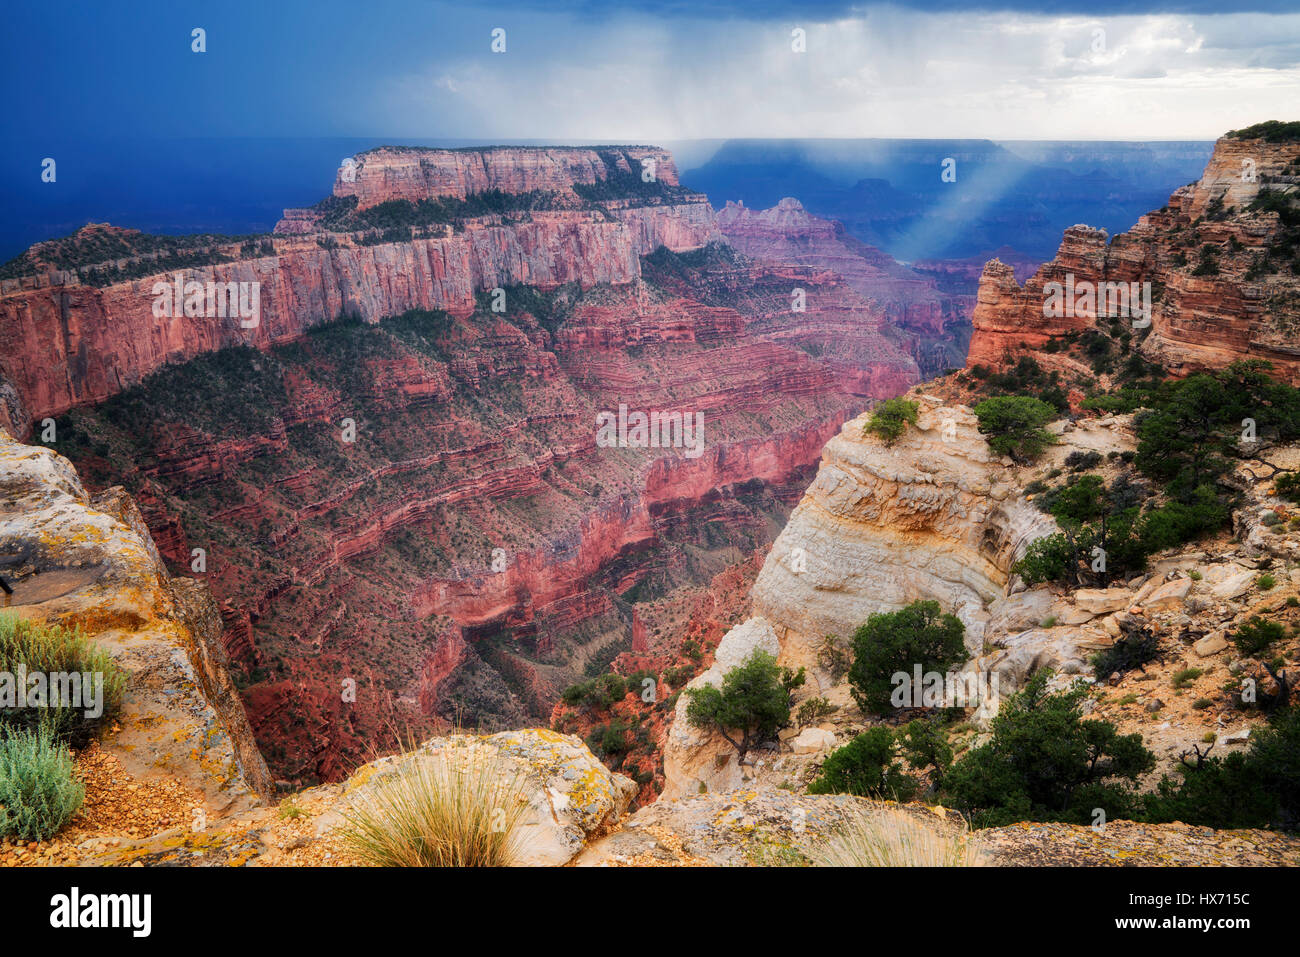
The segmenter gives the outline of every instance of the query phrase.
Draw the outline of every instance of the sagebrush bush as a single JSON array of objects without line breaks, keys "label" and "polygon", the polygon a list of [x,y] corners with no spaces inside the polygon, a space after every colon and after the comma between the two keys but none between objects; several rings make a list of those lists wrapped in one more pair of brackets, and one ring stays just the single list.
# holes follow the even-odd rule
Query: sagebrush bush
[{"label": "sagebrush bush", "polygon": [[24,620],[10,614],[0,614],[0,670],[15,676],[22,665],[27,673],[103,675],[102,712],[95,718],[86,717],[84,707],[73,707],[51,700],[46,707],[0,708],[0,727],[13,731],[47,729],[53,737],[79,748],[98,734],[100,728],[111,721],[119,710],[125,689],[125,675],[106,652],[92,643],[78,630]]},{"label": "sagebrush bush", "polygon": [[509,866],[516,862],[522,849],[521,822],[528,805],[524,781],[504,762],[478,748],[451,749],[435,755],[409,755],[403,767],[378,780],[344,815],[347,823],[343,831],[344,844],[363,861],[373,865],[395,867],[450,867]]},{"label": "sagebrush bush", "polygon": [[45,841],[59,831],[75,814],[84,800],[84,787],[75,775],[72,755],[46,728],[38,731],[13,731],[0,736],[0,835],[12,835],[27,841]]}]

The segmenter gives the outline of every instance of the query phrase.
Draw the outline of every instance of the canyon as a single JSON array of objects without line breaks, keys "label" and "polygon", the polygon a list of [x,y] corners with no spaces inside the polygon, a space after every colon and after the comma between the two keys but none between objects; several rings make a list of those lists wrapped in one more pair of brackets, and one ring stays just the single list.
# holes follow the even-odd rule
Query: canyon
[{"label": "canyon", "polygon": [[[170,568],[203,579],[217,596],[224,642],[255,735],[275,778],[292,783],[337,780],[380,747],[445,726],[518,727],[546,717],[564,686],[690,620],[693,593],[770,544],[809,480],[825,439],[871,401],[899,393],[921,378],[904,330],[824,264],[751,259],[726,244],[704,196],[681,189],[668,153],[618,147],[596,150],[370,150],[339,172],[332,195],[310,210],[287,210],[275,235],[249,240],[190,238],[173,245],[103,224],[32,249],[0,282],[0,407],[10,432],[43,435],[97,487],[121,483],[132,496]],[[189,281],[260,283],[260,323],[243,329],[237,317],[154,316],[152,286],[180,270]],[[705,451],[598,447],[598,415],[621,408],[703,415]],[[653,159],[654,182],[639,175]]]},{"label": "canyon", "polygon": [[[1300,655],[1300,516],[1253,467],[1300,468],[1297,446],[1274,447],[1230,477],[1239,494],[1230,531],[1164,552],[1142,573],[1099,589],[1028,586],[1013,568],[1032,542],[1057,528],[1034,498],[1087,454],[1110,480],[1127,471],[1135,446],[1133,415],[1065,413],[1049,425],[1056,441],[1032,464],[993,454],[968,403],[976,376],[962,372],[919,387],[910,331],[889,323],[889,285],[873,298],[861,252],[787,202],[753,217],[736,209],[698,234],[699,244],[638,252],[627,278],[479,286],[464,305],[324,319],[278,340],[175,353],[142,350],[137,382],[102,380],[103,398],[58,397],[6,352],[13,431],[50,416],[49,448],[19,444],[0,430],[0,547],[20,614],[82,626],[129,669],[126,716],[101,745],[136,782],[176,781],[220,821],[212,834],[169,831],[86,841],[66,853],[92,863],[351,864],[337,841],[344,814],[395,769],[458,749],[487,749],[526,778],[531,864],[807,863],[834,828],[877,806],[858,797],[803,793],[827,753],[881,719],[863,714],[823,652],[874,613],[933,598],[964,623],[970,672],[998,675],[1005,693],[1046,667],[1057,689],[1085,676],[1090,711],[1142,736],[1167,772],[1197,743],[1240,749],[1264,718],[1235,704],[1225,682],[1252,664],[1234,657],[1225,638],[1255,614],[1285,619],[1287,657]],[[1178,374],[1264,357],[1295,381],[1284,337],[1293,285],[1276,253],[1292,243],[1287,203],[1267,209],[1231,173],[1250,158],[1274,190],[1288,190],[1300,159],[1294,145],[1225,138],[1200,183],[1174,194],[1170,233],[1107,238],[1085,226],[1068,230],[1057,258],[1020,285],[1010,264],[989,263],[981,283],[971,369],[1025,355],[1086,387],[1097,372],[1082,336],[1116,317],[1090,313],[1042,322],[1048,282],[1152,277],[1160,290],[1150,333],[1131,342]],[[1115,822],[1095,841],[1081,824],[989,829],[989,862],[1295,863],[1300,844],[1262,832],[1224,832]],[[765,742],[741,765],[728,743],[689,724],[685,690],[718,684],[756,648],[808,673],[794,700],[830,708]],[[422,155],[370,176],[346,211],[477,196],[461,180],[556,187],[556,160],[492,181],[471,160],[439,178]],[[703,414],[705,448],[601,448],[594,424],[618,407]],[[1225,230],[1214,259],[1218,298],[1194,299],[1173,262],[1181,229]],[[1152,628],[1164,650],[1147,671],[1093,678],[1090,658],[1133,628]],[[332,237],[329,207],[285,217],[323,252],[388,249],[373,224]],[[917,416],[890,442],[866,429],[872,400],[900,394],[917,404]],[[631,681],[603,708],[572,707],[564,685],[613,671]],[[507,208],[494,230],[528,226],[540,215],[598,216],[580,188],[567,211]],[[591,733],[621,724],[638,745],[606,768]],[[960,748],[975,746],[993,713],[981,703],[952,733]],[[1209,308],[1232,330],[1200,347],[1188,324]],[[62,379],[88,389],[87,364],[65,351]],[[258,803],[277,786],[294,789],[289,816]],[[677,235],[671,205],[651,204],[659,235]],[[368,760],[405,736],[425,741],[405,754]],[[951,825],[942,808],[915,806],[912,810],[936,829]],[[448,728],[550,725],[467,737]],[[24,302],[48,271],[10,290]],[[927,286],[908,279],[891,308]],[[51,337],[52,360],[78,340]],[[1241,858],[1241,837],[1265,849]]]}]

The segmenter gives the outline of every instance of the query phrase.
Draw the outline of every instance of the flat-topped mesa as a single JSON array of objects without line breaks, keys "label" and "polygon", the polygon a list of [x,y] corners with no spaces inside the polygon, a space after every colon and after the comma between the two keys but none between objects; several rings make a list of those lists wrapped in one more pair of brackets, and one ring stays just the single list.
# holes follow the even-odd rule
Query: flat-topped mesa
[{"label": "flat-topped mesa", "polygon": [[665,186],[679,186],[678,171],[669,151],[649,146],[619,146],[588,148],[544,147],[499,147],[460,149],[440,149],[386,146],[357,154],[352,164],[345,163],[337,172],[333,192],[336,197],[356,196],[361,210],[391,200],[416,201],[449,197],[462,200],[476,194],[497,190],[503,193],[556,192],[574,195],[573,186],[593,186],[616,179],[644,181],[645,175]]},{"label": "flat-topped mesa", "polygon": [[[1270,360],[1280,376],[1300,383],[1300,276],[1294,259],[1300,237],[1300,124],[1265,124],[1219,138],[1201,179],[1176,190],[1165,207],[1142,216],[1132,229],[1109,240],[1104,231],[1077,224],[1065,231],[1058,255],[1020,286],[1009,267],[995,260],[987,264],[980,279],[967,366],[1003,367],[1009,355],[1030,354],[1045,368],[1076,378],[1096,376],[1095,357],[1069,347],[1079,335],[1108,324],[1129,333],[1136,350],[1174,376],[1223,367],[1241,358]],[[1125,287],[1130,294],[1116,305],[1114,291]]]},{"label": "flat-topped mesa", "polygon": [[[630,284],[641,277],[640,257],[663,246],[674,252],[694,250],[720,238],[707,198],[680,188],[671,154],[648,146],[603,149],[378,150],[358,156],[355,181],[337,184],[362,190],[368,203],[396,197],[441,198],[451,206],[421,209],[424,218],[388,218],[383,210],[359,213],[350,202],[287,212],[274,237],[154,236],[101,224],[37,245],[6,266],[0,282],[0,425],[24,436],[32,422],[111,397],[164,365],[236,344],[265,349],[345,314],[370,322],[416,309],[469,315],[481,291],[524,284],[547,291],[572,282],[581,287]],[[190,292],[172,297],[161,311],[157,289],[174,285],[177,276],[208,289],[206,306],[190,311]],[[236,288],[256,305],[256,317],[211,309],[215,291]],[[479,189],[515,191],[516,202],[494,193],[485,201]],[[480,199],[458,206],[463,195]]]}]

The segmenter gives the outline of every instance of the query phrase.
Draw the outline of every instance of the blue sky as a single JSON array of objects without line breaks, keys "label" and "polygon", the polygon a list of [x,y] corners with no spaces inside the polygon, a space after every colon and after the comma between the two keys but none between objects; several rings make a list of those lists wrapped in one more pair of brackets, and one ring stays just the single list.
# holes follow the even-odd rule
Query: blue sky
[{"label": "blue sky", "polygon": [[[703,137],[903,136],[1050,139],[1213,138],[1226,130],[1269,118],[1300,119],[1300,13],[1295,2],[1061,2],[874,4],[755,2],[748,3],[555,0],[545,4],[447,4],[390,0],[264,0],[209,4],[175,0],[135,3],[8,3],[0,57],[8,99],[0,130],[11,141],[46,136],[315,136],[603,139],[648,142]],[[206,29],[207,53],[191,53],[190,30]],[[506,53],[491,53],[491,30],[506,29]],[[806,53],[791,50],[794,29],[805,31]]]}]

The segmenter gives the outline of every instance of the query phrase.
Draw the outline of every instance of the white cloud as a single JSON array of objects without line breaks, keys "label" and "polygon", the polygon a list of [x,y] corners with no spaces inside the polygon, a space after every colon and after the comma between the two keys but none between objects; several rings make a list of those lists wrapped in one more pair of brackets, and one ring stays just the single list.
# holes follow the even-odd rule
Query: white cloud
[{"label": "white cloud", "polygon": [[[545,22],[545,36],[511,35],[511,51],[432,63],[423,71],[394,78],[374,91],[368,110],[401,135],[661,141],[697,137],[850,137],[869,136],[1110,139],[1205,138],[1267,118],[1292,119],[1300,97],[1300,15],[1053,17],[1006,13],[928,14],[876,7],[860,18],[821,23],[661,20],[629,15],[594,23],[558,16]],[[790,31],[796,24],[807,31],[807,53],[791,52]]]}]

